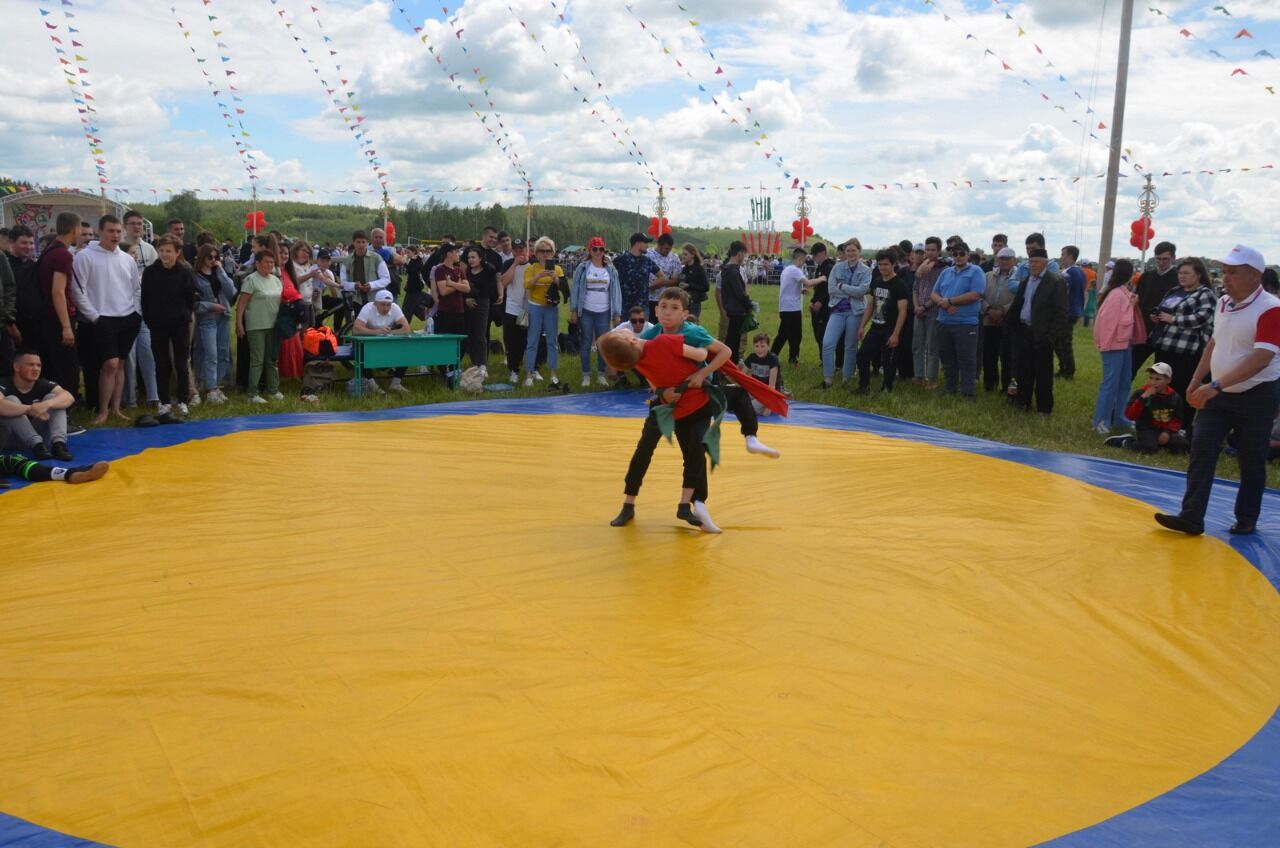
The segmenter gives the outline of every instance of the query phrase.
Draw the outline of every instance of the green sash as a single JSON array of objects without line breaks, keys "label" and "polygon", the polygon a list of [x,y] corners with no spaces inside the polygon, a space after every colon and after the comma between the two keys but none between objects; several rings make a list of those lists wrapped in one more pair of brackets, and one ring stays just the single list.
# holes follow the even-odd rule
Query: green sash
[{"label": "green sash", "polygon": [[[712,406],[713,416],[702,442],[711,463],[712,471],[720,463],[720,428],[727,406],[727,401],[721,389],[714,384],[704,383],[703,388]],[[661,433],[670,443],[673,439],[675,425],[674,404],[656,404],[652,410]],[[677,391],[687,387],[687,383],[673,388]],[[660,388],[658,392],[659,399],[665,390]]]}]

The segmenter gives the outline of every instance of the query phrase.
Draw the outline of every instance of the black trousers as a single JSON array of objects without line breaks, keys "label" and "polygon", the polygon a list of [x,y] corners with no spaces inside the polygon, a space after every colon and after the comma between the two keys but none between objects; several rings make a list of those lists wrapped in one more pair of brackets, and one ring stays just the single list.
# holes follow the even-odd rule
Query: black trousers
[{"label": "black trousers", "polygon": [[79,361],[84,371],[84,404],[87,409],[96,410],[99,405],[99,383],[101,363],[95,352],[93,324],[83,321],[78,321],[75,326],[77,352]]},{"label": "black trousers", "polygon": [[[701,443],[712,417],[711,404],[709,403],[688,417],[676,422],[676,436],[681,448],[684,459],[684,471],[682,487],[694,489],[693,499],[705,501],[707,493],[706,466]],[[641,434],[629,463],[624,483],[624,494],[633,497],[638,496],[654,453],[662,438],[658,424],[652,409],[644,422]],[[754,413],[748,397],[747,406],[754,420]],[[690,442],[686,441],[696,430],[696,437]],[[682,428],[687,435],[681,439]],[[696,429],[700,421],[702,428]],[[747,394],[738,389],[742,396]]]},{"label": "black trousers", "polygon": [[730,348],[731,354],[730,361],[737,363],[740,357],[740,352],[742,329],[745,319],[745,315],[731,315],[726,317],[728,318],[728,326],[726,331],[725,344]]},{"label": "black trousers", "polygon": [[683,462],[682,489],[692,489],[692,500],[705,502],[708,498],[708,478],[706,457],[703,439],[712,420],[712,404],[709,402],[688,416],[675,422],[675,436],[681,450]]},{"label": "black trousers", "polygon": [[[1138,426],[1135,430],[1135,440],[1132,444],[1133,449],[1144,454],[1155,454],[1161,446],[1159,442],[1160,435],[1169,431],[1154,428]],[[1186,437],[1176,433],[1169,433],[1169,439],[1165,446],[1170,452],[1183,453],[1189,450],[1190,444]]]},{"label": "black trousers", "polygon": [[802,341],[802,313],[798,311],[779,312],[780,319],[779,328],[771,348],[772,353],[776,354],[780,353],[785,345],[789,345],[788,362],[793,363],[798,361],[800,348]]},{"label": "black trousers", "polygon": [[896,376],[896,360],[897,350],[888,346],[887,342],[891,334],[886,326],[872,324],[865,335],[857,353],[857,364],[860,390],[870,387],[872,367],[873,363],[880,363],[883,373],[883,391],[892,391]]},{"label": "black trousers", "polygon": [[478,299],[475,308],[469,309],[465,314],[465,324],[467,337],[466,349],[473,366],[487,365],[488,353],[490,306],[490,300]]},{"label": "black trousers", "polygon": [[1214,396],[1200,412],[1191,442],[1191,453],[1180,517],[1202,527],[1221,447],[1228,434],[1234,432],[1240,471],[1240,482],[1233,510],[1238,521],[1255,522],[1259,516],[1266,482],[1270,432],[1277,411],[1277,382],[1269,382],[1240,393],[1223,392]]},{"label": "black trousers", "polygon": [[914,330],[914,311],[910,311],[905,319],[899,337],[899,344],[895,352],[896,373],[898,377],[911,380],[914,376],[914,359],[912,349]]},{"label": "black trousers", "polygon": [[179,402],[184,403],[190,398],[190,322],[185,320],[161,324],[148,325],[151,331],[151,346],[156,368],[157,389],[161,404],[170,403],[170,382],[171,370],[176,371]]},{"label": "black trousers", "polygon": [[1002,391],[1006,390],[1012,377],[1010,347],[1005,338],[1004,327],[1000,325],[981,327],[982,364],[984,388],[989,392],[999,386]]},{"label": "black trousers", "polygon": [[7,327],[0,327],[0,378],[7,378],[13,375],[13,361],[15,357],[16,347],[12,338],[9,334]]},{"label": "black trousers", "polygon": [[1055,352],[1059,362],[1059,370],[1065,378],[1073,378],[1076,370],[1073,341],[1074,331],[1076,321],[1072,320],[1062,335],[1055,339]]},{"label": "black trousers", "polygon": [[81,398],[80,385],[81,380],[80,359],[75,345],[69,346],[62,344],[62,334],[60,321],[52,319],[45,321],[34,344],[41,355],[43,376],[51,380],[72,394],[78,402]]},{"label": "black trousers", "polygon": [[1172,353],[1157,349],[1154,351],[1155,361],[1169,364],[1173,371],[1171,386],[1184,400],[1184,413],[1183,424],[1188,433],[1191,433],[1197,411],[1189,403],[1185,403],[1190,385],[1190,380],[1200,360],[1202,351],[1191,353]]},{"label": "black trousers", "polygon": [[1053,411],[1053,383],[1054,340],[1050,337],[1035,338],[1030,327],[1020,324],[1015,331],[1015,346],[1017,353],[1017,379],[1018,385],[1016,403],[1020,407],[1029,411],[1034,395],[1036,411],[1047,414]]},{"label": "black trousers", "polygon": [[745,390],[737,386],[722,386],[722,390],[726,398],[727,408],[739,421],[741,434],[745,437],[756,436],[759,429],[758,418],[750,396]]},{"label": "black trousers", "polygon": [[[519,325],[517,316],[511,315],[504,312],[502,325],[503,333],[503,343],[507,367],[510,371],[518,372],[523,368],[524,354],[527,343],[527,327]],[[545,363],[547,355],[546,348],[546,342],[545,337],[540,340],[535,359],[535,367],[539,368]]]},{"label": "black trousers", "polygon": [[[1155,348],[1149,344],[1134,345],[1132,349],[1133,365],[1133,372],[1135,375],[1143,373],[1143,367],[1145,363],[1155,352]],[[1148,326],[1148,334],[1152,331]]]}]

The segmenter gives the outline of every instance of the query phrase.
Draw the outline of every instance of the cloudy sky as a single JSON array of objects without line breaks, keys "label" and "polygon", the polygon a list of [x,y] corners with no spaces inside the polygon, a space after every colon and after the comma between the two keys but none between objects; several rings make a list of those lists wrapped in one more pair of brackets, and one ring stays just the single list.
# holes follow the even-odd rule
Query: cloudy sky
[{"label": "cloudy sky", "polygon": [[[669,188],[672,223],[742,225],[750,214],[748,186],[765,185],[781,229],[791,229],[794,180],[809,184],[814,226],[831,237],[859,236],[868,244],[956,232],[983,246],[993,231],[1045,231],[1052,246],[1078,242],[1087,257],[1098,253],[1105,159],[1114,83],[1120,0],[882,0],[637,0],[628,8],[616,0],[468,0],[458,7],[411,0],[319,0],[259,0],[164,0],[144,5],[68,0],[5,0],[7,45],[0,57],[0,172],[49,184],[97,187],[93,158],[104,160],[110,191],[139,200],[183,188],[244,188],[250,154],[262,187],[312,190],[316,199],[371,202],[380,192],[371,158],[382,166],[394,203],[407,203],[412,188],[519,188],[516,160],[542,200],[652,211],[656,178]],[[1238,240],[1253,243],[1280,261],[1280,241],[1270,223],[1280,216],[1280,94],[1280,58],[1280,33],[1280,2],[1227,0],[1227,16],[1207,2],[1138,0],[1134,31],[1117,252],[1124,250],[1141,180],[1134,163],[1156,175],[1161,202],[1155,228],[1188,252],[1217,253]],[[90,117],[103,154],[91,157],[74,99],[92,92]],[[443,194],[454,203],[521,202],[520,191]],[[244,110],[232,134],[217,102]],[[365,116],[357,138],[342,117]],[[63,38],[65,67],[49,35]],[[66,84],[64,67],[90,88]],[[609,192],[556,191],[601,186]]]}]

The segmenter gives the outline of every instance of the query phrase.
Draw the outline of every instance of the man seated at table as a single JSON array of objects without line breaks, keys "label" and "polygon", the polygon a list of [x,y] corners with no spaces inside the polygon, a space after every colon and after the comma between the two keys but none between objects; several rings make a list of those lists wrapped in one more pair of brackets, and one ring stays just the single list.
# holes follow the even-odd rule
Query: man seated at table
[{"label": "man seated at table", "polygon": [[[373,300],[362,307],[354,323],[353,334],[367,336],[405,335],[410,332],[410,326],[401,309],[395,302],[394,296],[386,289],[378,290]],[[393,377],[388,387],[390,391],[404,393],[408,391],[400,382],[407,370],[404,366],[393,370]],[[364,389],[378,394],[384,394],[372,377],[367,377]]]},{"label": "man seated at table", "polygon": [[73,458],[67,447],[67,410],[75,400],[70,393],[55,383],[41,377],[42,362],[39,354],[29,349],[19,350],[14,358],[13,375],[0,381],[0,449],[26,450],[37,460],[57,459],[66,462]]}]

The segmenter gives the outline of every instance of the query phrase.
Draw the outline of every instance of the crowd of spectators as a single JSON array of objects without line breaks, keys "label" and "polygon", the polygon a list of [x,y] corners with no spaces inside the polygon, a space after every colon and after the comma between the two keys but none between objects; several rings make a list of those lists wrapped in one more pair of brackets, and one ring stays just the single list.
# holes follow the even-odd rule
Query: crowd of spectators
[{"label": "crowd of spectators", "polygon": [[[971,401],[981,389],[1006,396],[1015,409],[1053,414],[1055,382],[1076,378],[1075,326],[1091,325],[1103,372],[1090,426],[1112,443],[1143,451],[1191,449],[1198,405],[1190,400],[1213,375],[1203,364],[1226,293],[1199,258],[1178,259],[1172,242],[1156,244],[1152,268],[1137,269],[1125,258],[1098,269],[1067,244],[1051,259],[1042,233],[1026,235],[1022,260],[1002,233],[993,237],[989,256],[957,236],[900,242],[864,256],[860,240],[795,247],[789,258],[752,256],[735,241],[722,261],[665,234],[655,240],[640,232],[613,253],[600,237],[569,253],[545,236],[527,242],[490,226],[468,243],[447,234],[438,244],[393,248],[380,228],[354,233],[346,246],[322,247],[271,232],[247,239],[238,251],[203,232],[188,243],[182,220],[170,220],[162,235],[148,242],[141,214],[133,212],[88,223],[68,212],[58,216],[54,234],[39,246],[23,226],[1,233],[0,392],[28,409],[0,420],[4,442],[39,459],[70,460],[67,437],[142,405],[147,423],[180,420],[197,403],[224,404],[234,386],[256,405],[284,399],[280,381],[303,378],[309,332],[327,326],[331,337],[419,332],[455,333],[466,338],[464,354],[484,382],[493,355],[502,353],[511,385],[559,388],[559,354],[579,355],[583,387],[628,384],[593,352],[603,334],[655,323],[659,294],[670,285],[687,292],[691,320],[710,324],[709,302],[719,314],[719,335],[739,363],[745,339],[764,321],[747,285],[775,280],[779,288],[777,326],[770,349],[753,363],[798,364],[807,321],[821,356],[822,388],[870,392],[876,374],[885,393],[900,379]],[[392,373],[385,391],[405,392],[403,367]],[[1274,292],[1275,274],[1262,265],[1259,284]],[[562,333],[561,311],[566,311],[570,332]],[[363,389],[384,392],[370,377]],[[304,380],[303,399],[317,399]],[[67,413],[83,409],[79,425]],[[1147,377],[1135,392],[1134,376]]]}]

